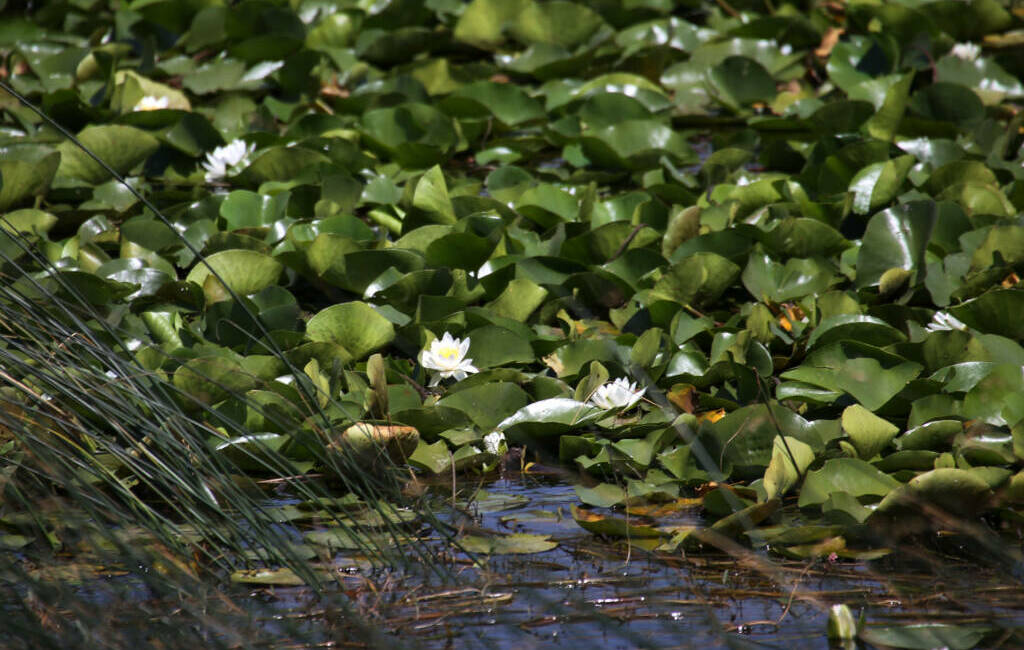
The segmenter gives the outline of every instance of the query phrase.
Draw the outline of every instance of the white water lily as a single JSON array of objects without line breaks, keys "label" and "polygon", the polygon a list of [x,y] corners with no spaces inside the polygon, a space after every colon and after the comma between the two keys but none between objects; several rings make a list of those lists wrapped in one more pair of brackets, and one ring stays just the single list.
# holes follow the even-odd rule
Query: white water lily
[{"label": "white water lily", "polygon": [[148,95],[141,98],[133,108],[133,112],[158,110],[168,108],[169,100],[166,96],[157,97],[157,96]]},{"label": "white water lily", "polygon": [[504,455],[508,449],[507,442],[504,433],[500,431],[494,431],[483,437],[484,450],[489,453],[498,456]]},{"label": "white water lily", "polygon": [[441,379],[452,378],[462,380],[469,374],[478,372],[477,368],[471,364],[472,360],[466,357],[471,342],[468,338],[464,340],[453,337],[446,331],[441,339],[432,341],[429,347],[420,352],[419,360],[423,367],[429,370],[437,371],[430,383],[431,387],[437,385]]},{"label": "white water lily", "polygon": [[239,172],[249,164],[249,158],[255,150],[255,144],[248,144],[239,138],[228,144],[214,149],[214,151],[206,155],[207,160],[202,165],[206,172],[206,182],[222,180],[228,176]]},{"label": "white water lily", "polygon": [[974,43],[966,42],[964,43],[957,43],[951,48],[950,53],[953,56],[966,61],[972,61],[976,60],[982,50],[979,45]]},{"label": "white water lily", "polygon": [[947,330],[967,330],[967,325],[949,313],[944,311],[939,311],[934,314],[930,323],[925,328],[927,331],[932,332]]},{"label": "white water lily", "polygon": [[638,402],[646,392],[646,388],[638,390],[636,382],[630,383],[626,378],[618,378],[612,382],[608,382],[597,388],[588,401],[593,405],[606,410],[622,408],[626,409],[630,408]]}]

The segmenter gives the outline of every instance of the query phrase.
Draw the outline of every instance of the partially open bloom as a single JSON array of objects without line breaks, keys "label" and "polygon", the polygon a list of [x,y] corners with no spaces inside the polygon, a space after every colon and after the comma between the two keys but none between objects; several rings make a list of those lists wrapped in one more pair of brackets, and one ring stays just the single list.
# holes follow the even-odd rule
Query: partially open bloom
[{"label": "partially open bloom", "polygon": [[141,98],[133,108],[133,112],[158,110],[168,108],[169,102],[168,98],[164,96],[159,97],[148,95]]},{"label": "partially open bloom", "polygon": [[500,431],[494,431],[483,437],[484,450],[489,453],[498,456],[504,455],[508,450],[508,445],[504,433]]},{"label": "partially open bloom", "polygon": [[477,368],[471,364],[472,359],[466,358],[471,340],[454,338],[446,331],[441,339],[432,341],[428,349],[424,349],[420,354],[419,360],[423,367],[429,370],[437,371],[430,383],[431,387],[437,385],[441,379],[450,378],[462,380],[469,374],[478,372]]},{"label": "partially open bloom", "polygon": [[202,165],[206,172],[206,181],[210,182],[224,179],[229,175],[238,173],[250,163],[249,158],[255,150],[255,144],[246,144],[242,139],[237,139],[226,145],[215,148],[213,152],[206,154],[207,160]]},{"label": "partially open bloom", "polygon": [[927,331],[932,332],[947,330],[966,330],[968,326],[948,312],[942,311],[937,311],[933,316],[932,320],[925,328]]},{"label": "partially open bloom", "polygon": [[637,389],[636,381],[631,383],[625,378],[618,378],[612,382],[606,383],[597,388],[589,400],[591,404],[603,409],[617,409],[621,408],[628,409],[637,403],[645,393],[646,389]]},{"label": "partially open bloom", "polygon": [[981,51],[980,46],[974,43],[966,42],[964,43],[957,43],[951,48],[950,53],[953,56],[966,61],[972,61],[976,60]]}]

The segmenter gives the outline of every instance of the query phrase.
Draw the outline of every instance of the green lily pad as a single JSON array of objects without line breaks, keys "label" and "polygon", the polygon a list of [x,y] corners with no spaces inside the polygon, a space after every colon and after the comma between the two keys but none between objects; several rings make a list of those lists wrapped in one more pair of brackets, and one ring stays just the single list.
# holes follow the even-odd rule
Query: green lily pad
[{"label": "green lily pad", "polygon": [[301,586],[305,584],[305,580],[300,577],[291,568],[284,567],[273,569],[253,569],[239,570],[232,573],[230,578],[232,582],[243,584],[253,584],[283,586]]},{"label": "green lily pad", "polygon": [[[207,257],[204,262],[198,262],[189,273],[185,280],[195,283],[203,288],[208,304],[231,297],[225,289],[225,285],[237,294],[246,295],[255,293],[276,284],[283,270],[283,266],[275,259],[258,251],[239,249],[221,251]],[[213,270],[220,279],[214,276]]]},{"label": "green lily pad", "polygon": [[525,7],[533,3],[528,0],[473,0],[462,12],[454,28],[455,39],[482,49],[495,49],[504,42],[506,30]]},{"label": "green lily pad", "polygon": [[827,265],[815,259],[800,259],[792,258],[781,264],[772,261],[768,255],[752,252],[742,274],[743,284],[752,295],[763,302],[781,303],[826,290],[834,280],[833,273]]},{"label": "green lily pad", "polygon": [[388,108],[382,108],[369,111],[363,116],[363,133],[370,146],[405,166],[413,168],[425,168],[446,159],[456,141],[456,134],[450,118],[429,105],[412,103]]},{"label": "green lily pad", "polygon": [[730,56],[709,71],[708,78],[716,94],[716,98],[727,106],[735,110],[741,107],[747,107],[757,102],[767,103],[775,97],[776,91],[775,81],[765,67],[755,60],[744,56]]},{"label": "green lily pad", "polygon": [[501,84],[488,81],[481,81],[462,86],[449,95],[442,103],[443,109],[458,117],[477,117],[491,115],[505,125],[510,126],[541,119],[544,115],[541,105],[517,86],[510,84]]},{"label": "green lily pad", "polygon": [[497,424],[497,429],[505,431],[512,443],[525,438],[545,438],[560,435],[566,432],[594,421],[605,414],[605,410],[568,398],[549,398],[525,406]]},{"label": "green lily pad", "polygon": [[924,266],[926,251],[938,221],[939,209],[936,203],[929,201],[916,201],[878,212],[869,221],[857,259],[857,285],[863,287],[877,282],[886,271],[892,268],[899,268],[921,272]]},{"label": "green lily pad", "polygon": [[828,459],[821,469],[809,472],[801,489],[798,505],[802,508],[826,503],[832,493],[844,492],[854,497],[876,496],[883,497],[902,484],[865,461],[851,458]]},{"label": "green lily pad", "polygon": [[773,442],[772,456],[764,475],[764,486],[766,494],[769,499],[783,496],[799,481],[815,458],[815,453],[811,446],[795,438],[777,436]]},{"label": "green lily pad", "polygon": [[389,344],[395,337],[394,325],[365,303],[355,301],[333,305],[319,312],[306,323],[307,336],[313,341],[335,343],[342,346],[355,359],[363,358],[373,352]]},{"label": "green lily pad", "polygon": [[49,150],[22,148],[8,148],[4,160],[0,160],[0,212],[3,212],[33,196],[40,195],[48,189],[58,169],[61,159],[60,154]]},{"label": "green lily pad", "polygon": [[1019,365],[1013,364],[998,364],[991,367],[990,371],[973,387],[969,390],[964,400],[963,415],[969,418],[977,418],[994,425],[1012,425],[1024,419],[1024,376]]},{"label": "green lily pad", "polygon": [[932,470],[919,475],[910,480],[906,486],[887,495],[879,505],[872,518],[899,517],[908,510],[920,513],[920,503],[932,504],[952,514],[964,516],[977,513],[993,494],[989,483],[982,478],[968,470],[947,467]]},{"label": "green lily pad", "polygon": [[492,430],[501,422],[528,405],[529,398],[525,391],[513,383],[499,381],[479,385],[453,392],[438,402],[438,405],[457,409],[467,414],[477,426],[485,430]]},{"label": "green lily pad", "polygon": [[896,439],[895,443],[901,450],[932,450],[939,451],[949,449],[954,437],[963,431],[963,423],[958,420],[937,420],[925,423],[911,429]]},{"label": "green lily pad", "polygon": [[[45,211],[28,208],[7,213],[0,216],[0,254],[12,259],[18,258],[25,252],[21,238],[28,242],[32,242],[45,235],[58,221],[57,217]],[[0,167],[0,183],[3,183],[2,170]],[[0,184],[0,195],[4,189]]]},{"label": "green lily pad", "polygon": [[853,210],[860,214],[869,214],[877,209],[890,203],[898,194],[915,160],[912,156],[901,156],[892,160],[874,163],[860,170],[850,182],[849,190],[853,195]]},{"label": "green lily pad", "polygon": [[[125,175],[140,163],[147,159],[159,147],[159,140],[146,132],[133,127],[118,125],[88,126],[76,135],[80,142],[119,174]],[[98,163],[76,146],[69,142],[62,142],[58,147],[61,156],[57,174],[78,179],[91,184],[99,184],[110,179],[110,174]]]},{"label": "green lily pad", "polygon": [[579,499],[584,503],[591,506],[608,508],[614,506],[624,504],[627,498],[626,491],[621,487],[611,483],[601,483],[592,488],[579,485],[573,487]]},{"label": "green lily pad", "polygon": [[1020,309],[1024,308],[1024,290],[1016,289],[996,289],[949,309],[951,314],[969,326],[981,331],[1001,335],[1016,340],[1024,339],[1024,324],[1019,317]]},{"label": "green lily pad", "polygon": [[740,267],[720,255],[709,253],[696,253],[671,266],[651,290],[650,295],[652,299],[668,300],[682,304],[690,304],[698,306],[715,301],[740,275]]},{"label": "green lily pad", "polygon": [[842,427],[851,440],[861,459],[869,460],[888,446],[899,431],[899,428],[868,410],[859,405],[852,405],[844,410],[842,416]]},{"label": "green lily pad", "polygon": [[581,140],[584,154],[597,165],[612,168],[645,169],[655,167],[662,156],[667,156],[678,164],[695,162],[696,155],[693,149],[680,134],[659,121],[649,120],[624,120],[610,126],[585,133]]},{"label": "green lily pad", "polygon": [[467,335],[471,342],[468,354],[478,368],[486,368],[499,366],[515,363],[529,363],[534,360],[533,350],[529,342],[517,333],[503,327],[495,325],[488,325],[471,330]]},{"label": "green lily pad", "polygon": [[603,23],[599,14],[585,5],[561,0],[555,0],[544,3],[531,2],[526,4],[510,23],[509,27],[512,34],[523,43],[544,43],[571,48],[583,41]]},{"label": "green lily pad", "polygon": [[858,314],[840,314],[824,318],[811,334],[806,345],[810,349],[843,340],[854,340],[881,347],[905,340],[905,335],[881,319]]},{"label": "green lily pad", "polygon": [[516,554],[530,554],[546,552],[557,547],[558,543],[552,540],[546,535],[518,533],[507,535],[496,535],[492,537],[485,537],[474,535],[468,535],[457,539],[458,543],[468,552],[485,555]]},{"label": "green lily pad", "polygon": [[799,367],[781,373],[781,377],[848,393],[858,400],[868,410],[877,410],[904,389],[910,381],[920,374],[923,366],[869,345],[847,340],[817,348]]},{"label": "green lily pad", "polygon": [[989,632],[989,628],[935,623],[882,626],[869,626],[860,631],[858,637],[868,643],[879,646],[922,650],[941,647],[953,650],[965,650],[976,647]]},{"label": "green lily pad", "polygon": [[651,526],[631,523],[622,518],[599,514],[576,506],[572,506],[572,515],[578,525],[593,534],[616,538],[627,538],[641,543],[646,539],[655,539],[667,537],[667,534]]},{"label": "green lily pad", "polygon": [[173,377],[173,385],[198,404],[215,404],[232,395],[240,396],[259,385],[258,379],[243,369],[237,362],[221,357],[202,357],[191,360],[177,369]]},{"label": "green lily pad", "polygon": [[718,520],[712,525],[711,530],[729,537],[735,538],[754,528],[777,511],[781,505],[781,499],[773,498],[761,503],[751,505],[726,516]]}]

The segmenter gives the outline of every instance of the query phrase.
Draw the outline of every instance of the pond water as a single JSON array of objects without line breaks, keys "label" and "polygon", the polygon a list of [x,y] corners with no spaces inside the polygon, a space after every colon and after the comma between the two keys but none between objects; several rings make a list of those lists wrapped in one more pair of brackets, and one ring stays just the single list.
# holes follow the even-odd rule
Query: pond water
[{"label": "pond water", "polygon": [[[488,482],[458,482],[458,508],[438,515],[471,535],[525,533],[550,536],[559,546],[542,553],[482,556],[477,563],[467,556],[450,557],[450,567],[458,578],[453,582],[396,570],[352,570],[342,576],[342,589],[318,600],[303,588],[265,587],[249,591],[256,616],[265,629],[295,639],[351,639],[359,630],[339,620],[342,600],[387,634],[380,642],[424,647],[659,647],[775,647],[830,648],[825,632],[829,606],[846,602],[855,613],[863,612],[868,625],[879,627],[919,623],[941,623],[988,630],[985,639],[994,646],[1019,647],[1024,616],[1024,593],[1014,572],[981,562],[969,540],[942,538],[901,548],[897,553],[872,562],[789,561],[764,551],[737,548],[730,554],[714,551],[687,554],[650,553],[623,541],[603,540],[577,526],[569,509],[578,500],[572,486],[555,472],[551,475],[514,473]],[[681,510],[672,523],[702,524],[697,512]],[[439,493],[452,494],[450,484],[436,487]]]},{"label": "pond water", "polygon": [[[579,501],[566,473],[534,467],[534,473],[509,472],[497,478],[458,481],[453,494],[451,482],[425,485],[435,499],[437,518],[464,534],[486,538],[517,533],[547,536],[558,545],[548,551],[526,554],[444,554],[436,574],[415,561],[401,568],[381,568],[350,552],[314,564],[333,578],[320,595],[307,587],[236,583],[221,591],[216,580],[203,580],[194,590],[161,590],[158,578],[168,567],[106,567],[78,562],[31,570],[0,592],[0,611],[9,623],[0,632],[2,647],[29,648],[37,631],[24,621],[30,612],[48,626],[49,617],[88,620],[92,628],[87,637],[68,626],[56,635],[80,647],[147,647],[156,642],[167,648],[193,647],[198,640],[204,648],[315,647],[660,648],[829,648],[825,625],[830,606],[843,602],[880,632],[914,624],[945,624],[968,636],[933,647],[1024,647],[1024,593],[1020,566],[1001,564],[976,541],[946,533],[912,541],[886,557],[867,562],[820,559],[794,561],[749,546],[654,554],[622,539],[606,539],[584,530],[572,519],[571,506]],[[659,513],[659,524],[704,525],[697,509],[684,507],[670,514]],[[452,548],[425,525],[414,523],[409,527],[440,551]],[[279,494],[263,503],[269,509],[292,505],[298,501]],[[1003,538],[1005,556],[1019,551],[1019,543]],[[310,526],[288,530],[298,542]]]}]

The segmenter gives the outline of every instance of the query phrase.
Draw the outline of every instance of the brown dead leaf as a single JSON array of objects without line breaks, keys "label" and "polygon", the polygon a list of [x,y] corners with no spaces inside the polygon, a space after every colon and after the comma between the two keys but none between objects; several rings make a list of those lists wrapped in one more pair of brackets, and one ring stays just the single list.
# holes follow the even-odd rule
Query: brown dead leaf
[{"label": "brown dead leaf", "polygon": [[321,86],[320,93],[322,95],[343,98],[348,98],[351,92],[346,88],[340,87],[336,82]]},{"label": "brown dead leaf", "polygon": [[690,510],[701,506],[703,502],[703,498],[679,498],[673,501],[665,503],[647,504],[627,505],[626,512],[632,515],[644,516],[653,518],[657,518],[675,514],[681,511]]},{"label": "brown dead leaf", "polygon": [[721,408],[716,410],[703,412],[697,415],[698,422],[707,421],[714,423],[725,417],[725,408]]},{"label": "brown dead leaf", "polygon": [[559,376],[563,374],[564,370],[564,366],[557,353],[553,353],[541,358],[543,359],[541,360]]},{"label": "brown dead leaf", "polygon": [[823,59],[828,57],[834,47],[838,42],[845,29],[836,27],[830,27],[823,36],[819,47],[813,52],[816,56]]},{"label": "brown dead leaf", "polygon": [[689,384],[674,384],[667,395],[670,402],[688,414],[693,414],[697,406],[697,398],[694,387]]}]

